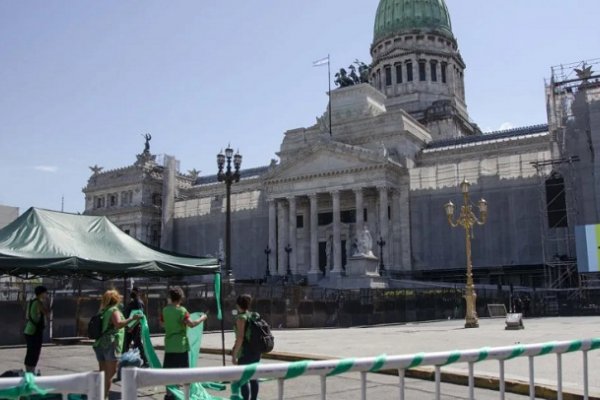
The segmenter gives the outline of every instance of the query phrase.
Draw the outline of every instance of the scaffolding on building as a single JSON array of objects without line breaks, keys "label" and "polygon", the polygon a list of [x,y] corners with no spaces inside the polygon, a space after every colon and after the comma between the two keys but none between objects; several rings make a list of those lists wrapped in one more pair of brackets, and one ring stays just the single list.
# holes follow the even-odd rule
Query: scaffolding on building
[{"label": "scaffolding on building", "polygon": [[551,139],[551,159],[533,162],[539,179],[540,197],[540,211],[542,215],[541,234],[545,287],[557,289],[581,286],[582,280],[577,268],[575,241],[575,227],[578,223],[577,196],[575,170],[574,165],[581,160],[577,154],[569,154],[567,146],[568,124],[574,118],[571,106],[578,91],[592,84],[597,84],[600,75],[593,75],[593,69],[600,70],[600,58],[551,67],[551,80],[546,83],[546,96],[548,119],[548,127]]}]

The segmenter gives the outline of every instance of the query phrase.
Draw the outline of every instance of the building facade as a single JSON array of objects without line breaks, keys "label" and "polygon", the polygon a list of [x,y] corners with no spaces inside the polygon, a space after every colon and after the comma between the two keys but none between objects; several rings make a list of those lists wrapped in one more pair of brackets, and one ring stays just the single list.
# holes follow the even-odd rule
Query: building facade
[{"label": "building facade", "polygon": [[[557,132],[568,138],[579,123],[589,126],[589,137],[600,136],[597,101],[579,117],[571,117],[575,126],[567,129],[567,118],[550,118],[549,123],[484,134],[468,117],[464,84],[465,65],[452,32],[449,12],[443,0],[381,0],[376,15],[369,82],[339,88],[331,92],[331,117],[327,110],[312,126],[285,131],[277,159],[264,167],[242,170],[242,180],[232,186],[232,235],[235,241],[231,263],[235,279],[253,280],[266,278],[335,287],[374,287],[383,283],[369,273],[362,279],[355,279],[357,246],[367,247],[385,277],[463,281],[465,264],[464,235],[450,228],[442,206],[450,200],[460,204],[459,184],[464,178],[471,182],[473,199],[486,198],[489,204],[489,222],[476,230],[473,245],[473,262],[479,283],[542,285],[549,252],[571,259],[574,253],[564,247],[548,247],[545,238],[557,229],[572,230],[574,219],[561,227],[548,226],[548,212],[561,210],[547,208],[546,181],[560,170],[554,161],[564,156],[568,146],[559,146]],[[134,165],[113,171],[94,170],[86,188],[86,213],[107,215],[136,238],[154,245],[163,242],[169,249],[192,255],[219,254],[225,228],[225,187],[213,176],[183,175],[173,167],[160,166],[147,148]],[[575,191],[587,182],[570,180]],[[590,194],[600,192],[600,186],[594,180]],[[591,219],[599,219],[594,209]]]}]

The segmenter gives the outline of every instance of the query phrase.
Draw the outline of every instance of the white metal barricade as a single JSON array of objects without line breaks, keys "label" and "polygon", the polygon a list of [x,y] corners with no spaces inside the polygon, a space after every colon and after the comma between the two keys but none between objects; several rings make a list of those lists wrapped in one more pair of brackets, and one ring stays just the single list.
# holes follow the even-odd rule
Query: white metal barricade
[{"label": "white metal barricade", "polygon": [[[51,376],[35,377],[35,381],[36,385],[43,389],[50,390],[50,393],[59,393],[63,394],[63,399],[67,399],[67,394],[85,394],[89,400],[104,400],[104,372],[87,372],[72,374]],[[23,380],[22,376],[14,378],[0,378],[0,389],[5,389],[19,386]]]},{"label": "white metal barricade", "polygon": [[509,360],[528,356],[529,366],[529,398],[535,400],[534,358],[550,354],[556,354],[557,376],[557,399],[562,400],[563,395],[562,380],[562,353],[580,352],[582,356],[582,366],[584,399],[589,399],[588,374],[588,352],[600,348],[600,338],[593,339],[512,346],[461,351],[425,353],[411,355],[385,356],[339,360],[310,361],[300,366],[296,363],[258,364],[260,365],[186,369],[149,369],[127,368],[122,371],[123,382],[122,389],[123,400],[137,400],[137,390],[142,387],[170,385],[184,385],[184,393],[189,393],[189,383],[197,382],[239,381],[243,375],[251,375],[253,379],[278,379],[278,399],[284,399],[285,378],[292,376],[320,376],[321,399],[326,399],[327,391],[326,378],[340,373],[361,372],[361,399],[367,400],[367,373],[383,370],[397,370],[399,378],[399,399],[405,400],[405,370],[416,367],[429,366],[435,367],[435,399],[441,399],[441,368],[451,364],[468,363],[468,391],[470,399],[474,399],[475,378],[474,369],[475,363],[487,360],[496,360],[499,364],[499,399],[505,399],[505,363]]}]

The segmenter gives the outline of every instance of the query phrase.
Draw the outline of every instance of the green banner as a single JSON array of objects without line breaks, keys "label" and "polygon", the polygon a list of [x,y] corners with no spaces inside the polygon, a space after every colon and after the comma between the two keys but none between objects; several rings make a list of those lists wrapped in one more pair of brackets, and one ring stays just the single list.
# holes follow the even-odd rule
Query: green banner
[{"label": "green banner", "polygon": [[[150,335],[148,323],[146,318],[141,310],[134,310],[131,315],[139,314],[144,317],[139,320],[141,328],[141,336],[145,355],[151,368],[162,368],[162,365],[153,346]],[[189,365],[191,369],[197,367],[197,362],[200,351],[204,326],[204,322],[193,328],[187,328],[187,335],[190,348],[188,353],[189,357]],[[227,387],[222,384],[208,382],[206,383],[192,383],[190,386],[190,400],[223,400],[222,398],[213,396],[207,392],[205,388],[222,391]],[[185,397],[183,391],[174,385],[167,388],[174,395],[177,400],[184,400]],[[192,321],[198,319],[204,314],[200,313],[193,313],[190,317]]]}]

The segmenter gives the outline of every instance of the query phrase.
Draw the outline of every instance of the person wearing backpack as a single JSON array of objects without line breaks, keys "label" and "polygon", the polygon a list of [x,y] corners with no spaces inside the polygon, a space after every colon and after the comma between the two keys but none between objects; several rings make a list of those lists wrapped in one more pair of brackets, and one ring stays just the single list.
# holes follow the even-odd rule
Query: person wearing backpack
[{"label": "person wearing backpack", "polygon": [[[125,330],[125,337],[123,351],[125,354],[130,348],[133,341],[133,347],[138,349],[142,360],[146,368],[148,365],[143,346],[141,335],[141,328],[140,324],[136,324],[136,325]],[[139,288],[135,287],[130,291],[130,300],[125,309],[125,316],[129,318],[134,310],[140,310],[144,313],[144,304],[140,298]]]},{"label": "person wearing backpack", "polygon": [[[183,290],[179,287],[174,287],[168,291],[168,298],[169,304],[163,308],[160,318],[160,322],[165,331],[163,368],[189,368],[189,345],[187,335],[187,327],[193,328],[204,322],[207,318],[206,314],[195,320],[191,320],[189,312],[182,304],[184,297]],[[167,390],[164,400],[169,400],[174,398],[172,394]]]},{"label": "person wearing backpack", "polygon": [[97,360],[99,364],[99,370],[104,372],[105,396],[108,399],[112,379],[117,370],[118,361],[122,351],[124,336],[124,327],[134,320],[139,320],[142,316],[137,314],[125,319],[119,308],[122,297],[117,290],[107,290],[102,296],[99,314],[102,320],[102,328],[100,337],[94,342],[93,346]]},{"label": "person wearing backpack", "polygon": [[27,305],[26,316],[27,321],[25,327],[24,334],[27,346],[27,350],[24,362],[26,372],[34,373],[40,356],[43,340],[43,334],[45,326],[45,320],[48,316],[48,311],[45,304],[47,297],[47,288],[43,286],[37,286],[34,290],[35,298],[29,301]]},{"label": "person wearing backpack", "polygon": [[[260,319],[260,314],[250,311],[250,306],[253,298],[248,294],[242,294],[236,299],[237,316],[235,320],[234,330],[236,339],[232,352],[232,363],[235,365],[246,365],[260,362],[261,358],[261,353],[255,349],[250,345],[252,332],[249,328],[250,321]],[[256,400],[258,395],[259,389],[258,380],[251,380],[241,387],[241,393],[244,400]]]}]

